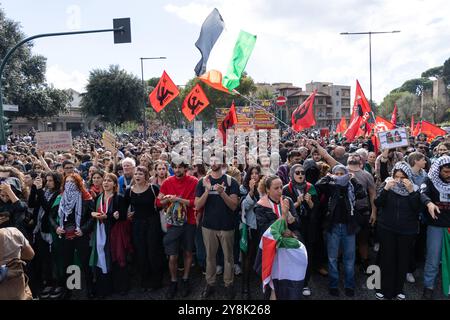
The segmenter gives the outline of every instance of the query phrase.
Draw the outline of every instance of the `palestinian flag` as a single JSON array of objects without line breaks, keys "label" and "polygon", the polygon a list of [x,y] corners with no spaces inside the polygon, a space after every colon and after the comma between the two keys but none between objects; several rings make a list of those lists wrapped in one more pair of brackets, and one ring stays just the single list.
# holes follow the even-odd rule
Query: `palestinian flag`
[{"label": "palestinian flag", "polygon": [[444,230],[443,244],[442,253],[442,279],[443,291],[444,295],[448,296],[450,291],[450,228],[446,229],[448,230]]},{"label": "palestinian flag", "polygon": [[287,228],[287,222],[283,219],[278,219],[266,230],[261,239],[258,252],[255,263],[255,270],[262,274],[263,292],[268,284],[275,292],[277,300],[297,300],[302,298],[303,285],[308,261],[306,247],[298,240],[294,238],[288,238],[281,236]]}]

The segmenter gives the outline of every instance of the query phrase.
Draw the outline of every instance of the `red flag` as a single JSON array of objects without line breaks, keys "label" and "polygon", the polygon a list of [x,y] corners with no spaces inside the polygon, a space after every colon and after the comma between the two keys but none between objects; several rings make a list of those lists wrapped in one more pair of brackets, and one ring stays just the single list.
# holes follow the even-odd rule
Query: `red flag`
[{"label": "red flag", "polygon": [[156,112],[159,112],[167,106],[179,93],[177,86],[173,82],[165,71],[164,71],[157,85],[154,90],[150,93],[149,98],[150,103]]},{"label": "red flag", "polygon": [[223,142],[224,146],[226,143],[226,130],[233,127],[234,125],[238,123],[236,111],[234,101],[233,102],[228,113],[222,122],[219,128],[219,130],[222,134]]},{"label": "red flag", "polygon": [[415,125],[413,132],[412,130],[412,135],[415,136],[417,136],[421,131],[421,122],[420,120],[417,124],[418,125]]},{"label": "red flag", "polygon": [[382,117],[376,116],[376,123],[374,127],[375,131],[375,133],[380,132],[387,131],[391,130],[395,128],[395,125]]},{"label": "red flag", "polygon": [[182,105],[182,112],[190,122],[191,121],[209,105],[209,101],[206,96],[200,85],[196,83],[196,85],[186,97]]},{"label": "red flag", "polygon": [[448,133],[446,131],[426,121],[421,121],[420,133],[424,133],[426,134],[429,141],[433,140],[436,136],[444,136]]},{"label": "red flag", "polygon": [[360,129],[362,118],[361,116],[356,116],[350,123],[350,124],[344,134],[345,138],[346,136],[347,141],[352,142]]},{"label": "red flag", "polygon": [[345,132],[345,129],[346,131],[348,127],[347,124],[345,117],[342,117],[340,122],[337,127],[336,130],[337,133],[341,133]]},{"label": "red flag", "polygon": [[413,114],[411,118],[410,133],[412,135],[414,135],[415,128],[414,127],[414,116]]},{"label": "red flag", "polygon": [[[371,119],[371,109],[370,105],[365,96],[362,90],[358,80],[356,80],[356,86],[355,99],[349,126],[347,130],[344,134],[348,141],[353,141],[355,137],[358,133],[364,135],[368,131],[367,128],[370,127],[368,120]],[[360,128],[364,125],[364,129]]]},{"label": "red flag", "polygon": [[395,102],[394,107],[394,108],[391,118],[391,123],[395,126],[396,126],[397,120],[397,106]]},{"label": "red flag", "polygon": [[359,115],[360,115],[364,118],[363,119],[364,124],[369,118],[370,120],[371,109],[370,105],[364,94],[364,93],[360,85],[358,80],[356,80],[356,88],[354,105],[350,121],[351,122]]},{"label": "red flag", "polygon": [[313,107],[315,96],[318,90],[315,90],[301,105],[296,108],[292,114],[291,120],[292,124],[292,129],[297,132],[315,125],[316,124]]},{"label": "red flag", "polygon": [[364,137],[366,134],[366,126],[364,125],[362,126],[360,126],[355,136],[356,138],[360,137]]}]

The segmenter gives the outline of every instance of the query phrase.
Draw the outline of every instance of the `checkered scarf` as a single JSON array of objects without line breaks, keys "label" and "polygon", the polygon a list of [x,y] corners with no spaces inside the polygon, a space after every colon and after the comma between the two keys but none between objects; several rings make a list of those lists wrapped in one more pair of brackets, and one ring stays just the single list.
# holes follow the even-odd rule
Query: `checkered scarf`
[{"label": "checkered scarf", "polygon": [[71,181],[67,181],[65,184],[64,190],[60,204],[58,213],[60,220],[60,226],[63,227],[65,221],[67,221],[68,216],[74,212],[75,216],[76,230],[80,230],[81,219],[82,211],[82,194],[75,183]]},{"label": "checkered scarf", "polygon": [[450,163],[450,156],[443,156],[439,158],[432,164],[432,165],[428,174],[428,176],[432,182],[435,188],[442,194],[450,194],[450,183],[444,183],[440,177],[440,173],[441,167],[445,165]]}]

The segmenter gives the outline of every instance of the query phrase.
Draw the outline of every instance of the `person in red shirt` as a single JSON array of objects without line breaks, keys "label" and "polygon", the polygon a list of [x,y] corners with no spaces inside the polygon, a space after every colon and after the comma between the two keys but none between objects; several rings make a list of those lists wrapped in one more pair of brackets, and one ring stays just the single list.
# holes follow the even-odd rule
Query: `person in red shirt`
[{"label": "person in red shirt", "polygon": [[181,292],[182,297],[186,297],[190,294],[189,278],[189,274],[192,261],[196,228],[196,219],[194,211],[195,190],[198,182],[197,178],[187,175],[188,164],[182,163],[178,164],[172,163],[172,167],[174,171],[174,176],[167,178],[161,186],[157,201],[157,207],[165,207],[168,228],[163,240],[165,251],[169,257],[169,267],[171,278],[171,283],[167,293],[167,298],[172,299],[176,296],[178,279],[177,278],[178,256],[180,245],[183,247],[184,257],[184,273],[182,281]]}]

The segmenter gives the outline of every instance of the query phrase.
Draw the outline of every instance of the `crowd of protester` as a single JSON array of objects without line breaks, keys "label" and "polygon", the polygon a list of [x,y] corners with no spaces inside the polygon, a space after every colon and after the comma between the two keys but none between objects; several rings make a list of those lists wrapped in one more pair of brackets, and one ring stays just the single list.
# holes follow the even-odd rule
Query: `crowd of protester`
[{"label": "crowd of protester", "polygon": [[[330,296],[337,297],[342,290],[346,296],[353,297],[358,294],[355,284],[355,265],[365,274],[369,265],[377,264],[381,271],[381,288],[375,292],[378,299],[405,299],[404,282],[420,283],[414,276],[417,265],[424,263],[423,297],[430,300],[436,291],[445,233],[450,226],[450,137],[437,137],[429,142],[424,134],[409,139],[409,146],[377,152],[370,138],[360,137],[351,143],[337,135],[322,137],[313,132],[298,134],[287,131],[282,134],[279,149],[280,167],[273,171],[260,159],[253,163],[247,156],[245,165],[235,160],[228,164],[214,154],[208,162],[174,163],[171,158],[172,144],[167,134],[151,134],[146,142],[140,136],[122,135],[117,138],[117,151],[106,150],[99,135],[85,135],[74,139],[72,149],[65,152],[43,152],[37,148],[33,135],[11,137],[8,151],[0,153],[0,298],[70,299],[71,291],[66,286],[68,266],[79,265],[88,297],[104,298],[114,293],[125,295],[131,288],[131,278],[136,278],[140,291],[156,290],[166,286],[166,297],[171,300],[178,294],[184,298],[190,298],[192,265],[200,268],[206,277],[202,298],[213,297],[217,286],[217,275],[223,275],[227,299],[235,298],[235,276],[240,276],[242,283],[241,299],[250,299],[250,280],[261,277],[254,272],[255,257],[262,234],[281,216],[286,216],[289,230],[285,236],[297,237],[308,249],[308,265],[301,296],[312,296],[314,288],[308,283],[313,272],[328,277]],[[344,286],[340,289],[339,272],[341,262],[344,270]],[[171,279],[168,285],[162,281],[167,270]],[[245,251],[239,246],[243,236],[247,245]],[[374,260],[369,253],[371,246],[377,253]],[[7,280],[17,274],[20,281]],[[276,296],[269,291],[267,298]]]}]

